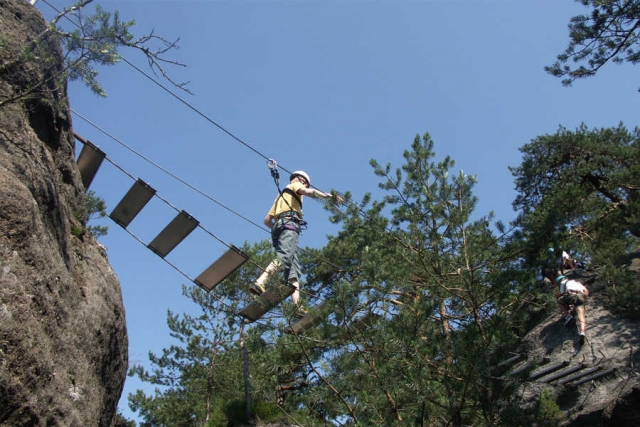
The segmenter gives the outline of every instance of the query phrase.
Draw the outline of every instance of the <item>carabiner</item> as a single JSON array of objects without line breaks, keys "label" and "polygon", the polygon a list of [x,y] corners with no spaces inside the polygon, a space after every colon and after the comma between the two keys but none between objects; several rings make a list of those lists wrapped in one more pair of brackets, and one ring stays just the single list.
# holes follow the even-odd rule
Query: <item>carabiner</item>
[{"label": "carabiner", "polygon": [[279,186],[279,175],[277,163],[274,159],[268,159],[267,162],[268,168],[270,169],[271,175],[273,178],[277,186]]}]

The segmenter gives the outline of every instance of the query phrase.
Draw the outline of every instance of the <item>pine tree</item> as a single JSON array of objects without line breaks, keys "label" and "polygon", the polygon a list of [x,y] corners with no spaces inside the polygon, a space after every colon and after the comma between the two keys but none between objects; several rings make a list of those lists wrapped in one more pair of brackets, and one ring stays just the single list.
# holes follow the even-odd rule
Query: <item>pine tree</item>
[{"label": "pine tree", "polygon": [[[618,64],[626,62],[633,64],[640,62],[640,52],[638,48],[640,37],[638,30],[640,15],[640,0],[575,0],[590,9],[590,14],[572,17],[569,24],[569,32],[570,40],[565,52],[557,56],[557,61],[551,66],[544,67],[546,71],[552,75],[563,78],[562,83],[567,86],[577,79],[593,76],[606,64],[611,61]],[[575,67],[566,63],[584,64]]]},{"label": "pine tree", "polygon": [[598,272],[601,280],[617,284],[611,291],[613,307],[628,315],[639,315],[637,286],[625,266],[630,252],[637,250],[640,233],[640,130],[628,131],[621,123],[618,127],[589,130],[584,124],[574,131],[561,127],[556,134],[539,136],[521,148],[523,159],[520,166],[511,168],[518,193],[513,206],[521,212],[516,222],[521,230],[520,238],[528,246],[527,257],[530,264],[541,258],[548,245],[558,246],[592,256],[593,264],[602,267]]},{"label": "pine tree", "polygon": [[[367,195],[360,204],[353,203],[347,193],[349,205],[345,213],[334,210],[334,220],[343,222],[343,228],[315,258],[315,267],[308,276],[306,286],[327,302],[329,315],[321,324],[299,337],[283,337],[283,342],[297,342],[303,363],[291,367],[303,388],[288,397],[293,408],[302,406],[328,421],[345,420],[362,425],[403,425],[408,422],[417,425],[473,425],[486,419],[499,420],[501,392],[490,373],[514,344],[516,309],[524,296],[509,259],[490,227],[491,215],[471,219],[478,199],[471,193],[476,180],[462,171],[450,176],[454,162],[449,158],[434,164],[433,140],[426,134],[416,137],[410,150],[405,151],[405,164],[393,174],[390,164],[383,168],[373,160],[374,173],[384,179],[379,187],[387,193],[379,202]],[[318,264],[318,258],[331,260]]]}]

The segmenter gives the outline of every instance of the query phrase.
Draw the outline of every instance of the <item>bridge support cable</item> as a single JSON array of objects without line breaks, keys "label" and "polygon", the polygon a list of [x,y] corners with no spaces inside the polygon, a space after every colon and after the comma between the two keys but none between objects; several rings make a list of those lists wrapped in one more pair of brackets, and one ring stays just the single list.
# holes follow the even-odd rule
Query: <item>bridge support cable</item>
[{"label": "bridge support cable", "polygon": [[[76,138],[85,145],[77,162],[82,161],[82,165],[78,164],[84,172],[83,181],[87,183],[86,190],[96,174],[104,158],[135,181],[133,185],[119,202],[109,216],[115,222],[142,244],[162,258],[171,266],[192,282],[208,292],[234,272],[250,258],[236,247],[225,242],[213,233],[201,226],[198,220],[183,210],[179,210],[169,202],[158,195],[155,189],[140,179],[137,179],[107,157],[105,153],[87,140],[74,133]],[[197,226],[230,249],[212,264],[195,279],[193,279],[166,259],[167,255],[185,239]],[[127,228],[130,224],[154,196],[158,198],[177,211],[177,216],[147,245]]]},{"label": "bridge support cable", "polygon": [[[79,113],[72,109],[71,108],[72,113],[77,116],[115,142],[143,160],[193,191],[231,213],[235,215],[265,232],[270,234],[270,230],[246,217],[238,212],[231,209],[211,196],[207,194],[165,168],[149,159],[145,156],[97,125],[93,122]],[[85,143],[86,141],[78,135],[74,134],[80,142]]]},{"label": "bridge support cable", "polygon": [[[238,248],[227,243],[201,225],[199,221],[183,210],[179,209],[157,194],[156,190],[139,178],[132,175],[110,159],[94,145],[77,134],[74,134],[77,140],[84,144],[83,153],[87,149],[84,160],[87,178],[87,189],[96,174],[101,162],[105,159],[128,176],[134,180],[134,184],[116,206],[109,216],[115,222],[123,228],[137,240],[159,256],[175,269],[205,291],[209,292],[238,269],[246,262],[250,262],[263,271],[265,271]],[[166,259],[167,255],[198,227],[203,230],[228,248],[227,252],[214,262],[194,280]],[[127,228],[154,196],[177,211],[177,215],[150,243],[145,244]],[[293,293],[295,289],[288,285],[280,285],[264,293],[259,300],[251,304],[236,314],[251,322],[259,319]],[[301,292],[315,298],[319,298],[315,295],[301,290]]]},{"label": "bridge support cable", "polygon": [[[125,227],[131,222],[144,206],[156,194],[154,190],[140,179],[131,189],[132,195],[128,198],[123,198],[121,209],[117,206],[110,216],[118,224]],[[71,111],[77,116],[101,132],[108,137],[134,154],[189,188],[235,215],[259,228],[265,232],[269,233],[271,231],[224,205],[161,166],[157,164],[101,128],[96,124],[72,109]],[[311,298],[322,298],[301,288],[300,293]],[[109,159],[107,159],[124,173],[135,180],[137,179]],[[76,133],[74,133],[75,138],[84,144],[89,142]],[[205,231],[231,249],[231,246],[222,241],[214,234],[205,229]],[[333,266],[334,268],[339,269],[339,267],[334,265],[326,259],[321,259],[321,261]],[[301,251],[305,252],[305,248],[300,248]],[[263,267],[257,266],[259,268],[264,271]],[[271,158],[269,161],[275,163]],[[172,205],[164,200],[164,201],[171,206]],[[145,202],[146,198],[150,199]],[[281,168],[286,171],[287,169]]]}]

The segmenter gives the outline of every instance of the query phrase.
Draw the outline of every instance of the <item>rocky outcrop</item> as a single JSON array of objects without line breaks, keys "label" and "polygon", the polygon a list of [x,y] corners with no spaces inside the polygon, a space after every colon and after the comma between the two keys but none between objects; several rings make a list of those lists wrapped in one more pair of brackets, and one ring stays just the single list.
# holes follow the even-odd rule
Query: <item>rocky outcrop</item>
[{"label": "rocky outcrop", "polygon": [[58,42],[46,33],[46,22],[37,10],[24,0],[0,0],[0,22],[2,47],[0,51],[0,102],[14,97],[28,88],[38,88],[34,93],[0,107],[0,426],[109,426],[116,412],[127,370],[127,339],[123,306],[119,281],[108,263],[105,253],[94,239],[84,231],[85,193],[74,159],[75,148],[65,88],[54,77],[62,68],[62,55]]},{"label": "rocky outcrop", "polygon": [[[565,419],[564,425],[573,427],[584,426],[623,426],[640,425],[640,327],[640,322],[614,316],[605,307],[605,289],[608,285],[599,281],[583,280],[583,283],[591,282],[588,286],[591,295],[586,306],[587,334],[585,342],[581,345],[574,322],[566,325],[558,309],[552,309],[550,314],[527,334],[521,347],[517,352],[522,358],[515,358],[510,370],[504,376],[505,380],[522,381],[520,392],[523,407],[535,406],[543,389],[550,389]],[[550,305],[555,304],[550,296]]]}]

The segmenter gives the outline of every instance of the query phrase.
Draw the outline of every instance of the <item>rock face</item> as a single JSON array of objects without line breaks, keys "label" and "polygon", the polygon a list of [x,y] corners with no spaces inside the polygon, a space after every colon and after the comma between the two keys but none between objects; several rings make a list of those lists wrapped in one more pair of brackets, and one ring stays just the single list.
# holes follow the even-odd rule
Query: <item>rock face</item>
[{"label": "rock face", "polygon": [[[0,426],[109,426],[116,412],[127,370],[127,339],[124,312],[119,281],[108,263],[105,253],[93,238],[84,231],[85,191],[74,161],[74,141],[65,88],[57,86],[56,79],[47,79],[62,69],[62,55],[58,42],[46,34],[47,24],[37,9],[24,0],[0,0],[0,126]],[[5,101],[35,86],[33,95],[1,105]]]},{"label": "rock face", "polygon": [[[584,344],[580,345],[575,324],[565,325],[561,318],[560,309],[556,310],[528,333],[519,352],[524,358],[514,364],[505,378],[520,376],[524,381],[520,389],[524,406],[535,405],[543,389],[550,389],[563,415],[564,425],[573,427],[584,426],[640,426],[640,322],[614,317],[604,306],[606,284],[585,279],[591,295],[586,306],[587,336]],[[598,378],[588,379],[593,375],[603,375]]]}]

